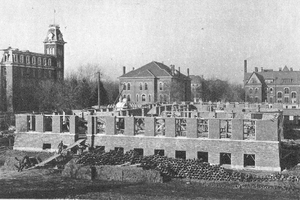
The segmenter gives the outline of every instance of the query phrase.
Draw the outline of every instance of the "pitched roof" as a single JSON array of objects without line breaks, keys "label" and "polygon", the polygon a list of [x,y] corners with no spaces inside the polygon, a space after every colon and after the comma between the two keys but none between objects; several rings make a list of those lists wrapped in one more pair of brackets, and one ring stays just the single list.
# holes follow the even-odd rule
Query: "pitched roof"
[{"label": "pitched roof", "polygon": [[[163,77],[167,76],[172,77],[178,77],[179,73],[179,71],[178,70],[174,70],[176,71],[174,75],[172,75],[172,71],[170,67],[167,66],[162,63],[156,62],[157,61],[153,61],[135,70],[133,70],[119,77],[122,78],[128,78],[133,77],[131,78],[138,77]],[[183,78],[188,78],[188,77],[180,73],[180,76]]]},{"label": "pitched roof", "polygon": [[263,76],[260,74],[256,72],[253,72],[249,77],[249,78],[246,83],[248,84],[252,84],[250,83],[249,82],[251,78],[251,77],[256,76],[260,82],[263,86],[267,86],[266,85],[265,81],[264,76]]},{"label": "pitched roof", "polygon": [[[275,84],[281,85],[287,84],[282,81],[288,79],[291,80],[291,79],[294,80],[290,83],[288,84],[300,84],[300,71],[269,71],[265,72],[256,72],[256,74],[263,76],[264,80],[273,80]],[[250,78],[252,75],[252,73],[245,73],[244,81],[245,79],[246,83]]]}]

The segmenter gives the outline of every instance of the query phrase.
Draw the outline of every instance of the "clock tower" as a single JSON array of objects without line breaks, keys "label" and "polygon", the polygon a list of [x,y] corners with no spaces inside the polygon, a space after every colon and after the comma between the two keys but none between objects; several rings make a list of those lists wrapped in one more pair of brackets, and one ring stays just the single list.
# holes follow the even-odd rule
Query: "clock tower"
[{"label": "clock tower", "polygon": [[67,43],[63,40],[63,36],[58,25],[54,24],[51,24],[49,27],[46,38],[44,41],[44,53],[47,55],[51,55],[55,57],[55,61],[53,61],[54,66],[55,64],[56,75],[56,79],[59,80],[63,80],[64,76],[64,44]]}]

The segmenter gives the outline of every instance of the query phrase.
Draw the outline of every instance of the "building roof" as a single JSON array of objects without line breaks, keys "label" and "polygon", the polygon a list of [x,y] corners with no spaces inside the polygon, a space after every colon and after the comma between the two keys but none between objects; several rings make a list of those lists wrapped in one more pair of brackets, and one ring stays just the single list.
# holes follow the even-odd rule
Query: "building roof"
[{"label": "building roof", "polygon": [[188,79],[188,77],[184,75],[177,70],[174,71],[174,74],[172,74],[172,69],[162,63],[156,62],[157,61],[153,61],[135,70],[133,70],[119,77],[120,78],[127,78],[146,77],[170,77],[178,77]]},{"label": "building roof", "polygon": [[[283,85],[288,83],[289,84],[291,85],[296,84],[300,84],[300,71],[296,71],[290,70],[289,71],[287,67],[285,67],[284,70],[278,71],[271,71],[253,72],[263,77],[264,80],[272,80],[271,84]],[[247,83],[253,73],[245,73],[245,83]]]}]

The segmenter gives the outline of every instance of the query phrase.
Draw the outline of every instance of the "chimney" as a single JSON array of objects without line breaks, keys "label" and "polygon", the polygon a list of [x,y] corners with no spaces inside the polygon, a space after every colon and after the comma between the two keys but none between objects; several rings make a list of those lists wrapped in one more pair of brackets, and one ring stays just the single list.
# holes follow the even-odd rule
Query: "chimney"
[{"label": "chimney", "polygon": [[178,74],[180,77],[180,67],[178,67]]},{"label": "chimney", "polygon": [[291,66],[290,71],[293,71],[293,68]]},{"label": "chimney", "polygon": [[258,67],[255,67],[255,72],[258,72]]},{"label": "chimney", "polygon": [[173,77],[175,73],[175,66],[174,65],[170,65],[171,67],[171,73]]},{"label": "chimney", "polygon": [[244,60],[244,73],[247,73],[247,60]]},{"label": "chimney", "polygon": [[282,71],[282,67],[281,68],[280,66],[279,71]]},{"label": "chimney", "polygon": [[189,68],[187,68],[187,75],[189,78]]},{"label": "chimney", "polygon": [[132,70],[133,71],[136,69],[133,67]]},{"label": "chimney", "polygon": [[263,72],[264,71],[262,66],[261,68],[261,72]]},{"label": "chimney", "polygon": [[126,68],[127,67],[123,66],[123,76],[126,72]]}]

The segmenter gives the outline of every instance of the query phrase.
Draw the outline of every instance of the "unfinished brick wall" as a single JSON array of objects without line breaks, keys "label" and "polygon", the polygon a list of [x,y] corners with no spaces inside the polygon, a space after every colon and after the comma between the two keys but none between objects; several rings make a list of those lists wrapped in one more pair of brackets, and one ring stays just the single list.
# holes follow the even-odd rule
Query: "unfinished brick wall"
[{"label": "unfinished brick wall", "polygon": [[[141,135],[135,136],[135,117],[124,117],[125,123],[124,135],[116,135],[116,117],[105,116],[105,133],[101,134],[95,134],[95,116],[88,117],[88,143],[97,146],[105,146],[106,151],[112,150],[116,147],[123,147],[125,151],[131,150],[135,148],[143,148],[145,155],[153,155],[155,149],[163,149],[166,156],[175,157],[175,151],[186,151],[186,158],[197,158],[197,151],[208,152],[208,161],[213,164],[220,164],[220,153],[226,153],[231,154],[231,166],[235,168],[244,168],[244,154],[251,154],[255,155],[255,169],[279,171],[280,170],[278,126],[278,119],[266,120],[251,120],[255,122],[255,137],[251,140],[244,140],[244,130],[243,119],[232,119],[232,125],[231,138],[224,138],[220,139],[220,119],[208,119],[208,138],[198,138],[198,120],[195,118],[185,118],[186,122],[186,136],[176,137],[175,131],[176,131],[175,118],[164,118],[165,122],[165,136],[155,136],[156,120],[152,117],[145,117],[145,134]],[[58,143],[62,140],[70,144],[75,143],[75,133],[70,133],[44,132],[43,124],[45,119],[43,115],[36,115],[36,131],[32,133],[27,133],[28,129],[23,129],[21,124],[26,124],[28,119],[28,115],[19,115],[17,118],[17,130],[18,134],[15,144],[15,149],[42,149],[43,143],[50,143],[52,147],[57,148]],[[70,126],[76,133],[76,117],[70,119]],[[61,121],[59,116],[52,118],[56,122],[51,129],[56,130],[61,126],[56,125],[57,121]]]}]

